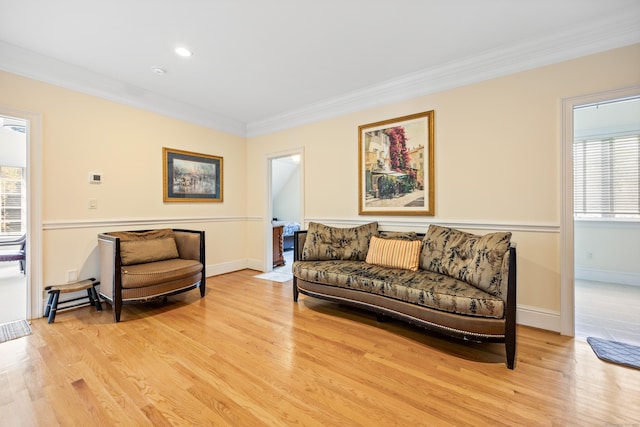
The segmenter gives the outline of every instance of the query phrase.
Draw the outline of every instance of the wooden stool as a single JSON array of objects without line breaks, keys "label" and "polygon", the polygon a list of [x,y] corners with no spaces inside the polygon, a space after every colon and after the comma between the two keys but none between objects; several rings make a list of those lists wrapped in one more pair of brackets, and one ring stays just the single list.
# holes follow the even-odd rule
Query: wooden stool
[{"label": "wooden stool", "polygon": [[[48,317],[48,323],[54,323],[57,309],[58,309],[58,303],[66,303],[81,300],[87,297],[79,297],[63,301],[59,301],[59,295],[62,293],[76,292],[77,291],[86,290],[89,301],[90,306],[95,306],[98,311],[102,311],[102,307],[95,286],[101,283],[93,278],[84,280],[58,285],[53,285],[45,287],[45,289],[49,294],[47,305],[45,311],[44,317]],[[65,307],[69,308],[82,305],[85,303],[80,303]]]}]

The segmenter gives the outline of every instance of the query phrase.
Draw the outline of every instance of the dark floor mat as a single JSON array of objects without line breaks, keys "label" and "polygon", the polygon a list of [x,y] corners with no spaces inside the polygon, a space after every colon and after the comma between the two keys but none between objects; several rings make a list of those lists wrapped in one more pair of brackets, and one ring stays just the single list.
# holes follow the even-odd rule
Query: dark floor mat
[{"label": "dark floor mat", "polygon": [[599,338],[589,337],[588,336],[587,341],[591,346],[598,358],[613,363],[618,364],[637,369],[640,369],[640,347],[624,343]]}]

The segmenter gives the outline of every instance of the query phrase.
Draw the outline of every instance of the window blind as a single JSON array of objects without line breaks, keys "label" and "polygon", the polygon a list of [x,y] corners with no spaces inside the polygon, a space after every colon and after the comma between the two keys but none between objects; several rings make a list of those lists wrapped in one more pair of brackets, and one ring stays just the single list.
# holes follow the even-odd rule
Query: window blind
[{"label": "window blind", "polygon": [[574,141],[573,149],[574,167],[574,215],[583,217],[640,218],[640,135],[636,135]]}]

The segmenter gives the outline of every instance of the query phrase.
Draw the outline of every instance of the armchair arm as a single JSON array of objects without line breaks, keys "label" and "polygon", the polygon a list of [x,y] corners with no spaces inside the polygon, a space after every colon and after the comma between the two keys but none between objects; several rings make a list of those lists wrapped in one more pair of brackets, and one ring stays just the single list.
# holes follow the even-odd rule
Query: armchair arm
[{"label": "armchair arm", "polygon": [[104,234],[99,234],[98,239],[98,244],[100,264],[100,294],[111,302],[115,296],[120,294],[120,292],[116,292],[116,288],[121,289],[121,281],[120,238]]}]

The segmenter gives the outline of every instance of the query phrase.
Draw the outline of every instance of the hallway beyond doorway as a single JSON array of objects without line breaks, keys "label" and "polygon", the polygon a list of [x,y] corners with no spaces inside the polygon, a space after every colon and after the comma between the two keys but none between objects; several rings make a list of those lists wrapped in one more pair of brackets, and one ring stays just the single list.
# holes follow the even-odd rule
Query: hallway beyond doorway
[{"label": "hallway beyond doorway", "polygon": [[19,262],[6,262],[0,263],[0,324],[2,324],[18,320],[25,319],[27,314],[26,276],[20,272]]},{"label": "hallway beyond doorway", "polygon": [[640,304],[640,286],[635,286],[580,280],[575,280],[575,338],[584,339],[589,336],[622,342],[634,345],[640,345],[640,312],[638,308]]}]

